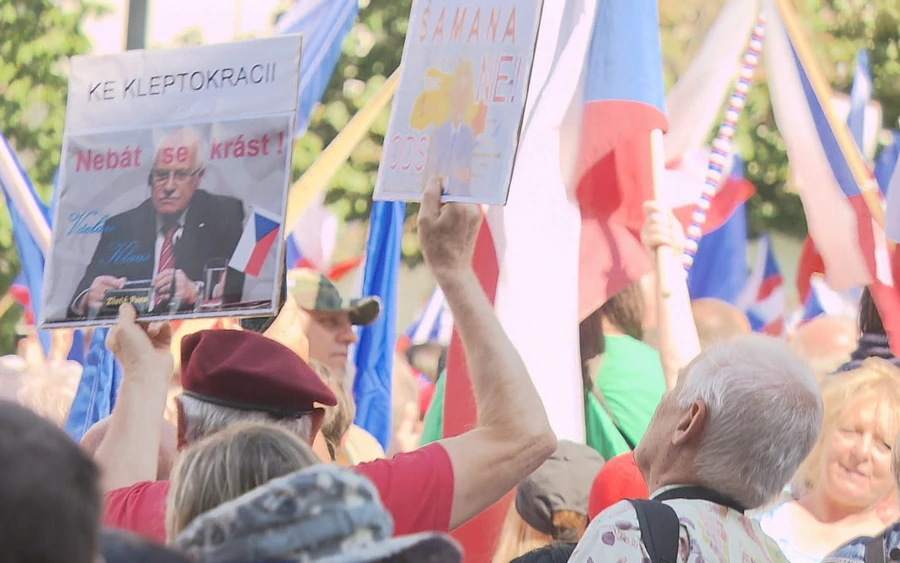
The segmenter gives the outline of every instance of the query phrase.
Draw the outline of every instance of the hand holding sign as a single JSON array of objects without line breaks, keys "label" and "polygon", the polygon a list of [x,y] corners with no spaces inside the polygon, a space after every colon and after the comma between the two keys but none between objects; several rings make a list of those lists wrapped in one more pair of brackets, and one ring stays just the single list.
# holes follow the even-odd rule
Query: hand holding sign
[{"label": "hand holding sign", "polygon": [[153,374],[157,377],[170,377],[174,369],[174,361],[170,352],[172,333],[170,324],[166,322],[141,325],[136,322],[136,309],[128,303],[120,307],[118,324],[109,332],[106,342],[107,347],[122,365],[126,375],[139,378]]},{"label": "hand holding sign", "polygon": [[445,274],[455,274],[470,268],[474,251],[475,241],[481,225],[482,215],[480,208],[474,204],[441,203],[442,187],[439,178],[431,178],[426,186],[418,216],[418,227],[423,254],[435,277],[439,279]]}]

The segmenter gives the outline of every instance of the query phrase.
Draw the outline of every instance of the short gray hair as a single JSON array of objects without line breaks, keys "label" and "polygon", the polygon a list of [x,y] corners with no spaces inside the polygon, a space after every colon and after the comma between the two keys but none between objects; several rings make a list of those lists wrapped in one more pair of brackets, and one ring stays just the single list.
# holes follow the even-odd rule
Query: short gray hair
[{"label": "short gray hair", "polygon": [[182,393],[176,398],[181,408],[181,432],[183,441],[186,445],[195,443],[238,422],[269,424],[274,424],[293,434],[308,444],[312,442],[312,420],[308,415],[297,418],[280,419],[261,411],[245,411],[211,403]]},{"label": "short gray hair", "polygon": [[757,508],[772,500],[779,494],[815,444],[822,425],[823,406],[812,368],[783,342],[765,336],[748,335],[715,345],[700,355],[688,368],[682,388],[676,400],[679,407],[688,408],[695,400],[704,403],[708,410],[708,417],[700,446],[694,464],[695,478],[698,482],[732,498],[748,509]]}]

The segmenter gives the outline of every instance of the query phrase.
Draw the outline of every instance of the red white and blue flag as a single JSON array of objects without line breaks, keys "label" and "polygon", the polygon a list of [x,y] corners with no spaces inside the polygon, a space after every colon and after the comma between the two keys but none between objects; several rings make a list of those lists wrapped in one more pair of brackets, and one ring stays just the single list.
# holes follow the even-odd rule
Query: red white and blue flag
[{"label": "red white and blue flag", "polygon": [[575,191],[581,214],[579,269],[579,318],[585,318],[612,296],[651,271],[652,264],[640,241],[639,233],[644,221],[642,204],[653,197],[653,180],[650,131],[667,129],[657,6],[657,2],[646,0],[602,0],[598,4],[588,61],[576,172]]},{"label": "red white and blue flag", "polygon": [[287,268],[310,268],[322,273],[333,281],[338,281],[357,268],[363,261],[364,253],[335,263],[333,257],[338,238],[340,220],[324,205],[324,194],[312,202],[285,239],[286,248],[285,253]]},{"label": "red white and blue flag", "polygon": [[778,337],[785,335],[785,295],[783,277],[774,255],[769,237],[764,235],[759,240],[758,247],[757,260],[748,278],[743,292],[738,301],[737,307],[746,314],[754,331]]},{"label": "red white and blue flag", "polygon": [[829,287],[821,274],[814,274],[810,279],[810,290],[804,302],[800,324],[807,322],[819,316],[825,316],[841,318],[855,319],[858,311],[859,301],[861,292],[859,288],[854,288],[840,292],[834,290]]},{"label": "red white and blue flag", "polygon": [[440,288],[436,287],[421,311],[400,337],[397,345],[398,351],[404,351],[415,345],[433,342],[448,345],[453,331],[453,318],[443,293]]},{"label": "red white and blue flag", "polygon": [[258,276],[273,246],[277,242],[281,227],[280,219],[274,214],[258,208],[254,208],[251,213],[229,263],[229,267],[253,277]]},{"label": "red white and blue flag", "polygon": [[829,286],[839,291],[867,284],[879,310],[895,354],[900,353],[900,297],[894,285],[896,263],[879,223],[883,220],[883,200],[874,177],[846,124],[838,120],[831,102],[831,92],[827,82],[818,68],[789,3],[782,0],[765,0],[770,18],[766,59],[772,103],[787,150],[807,219],[810,235],[822,259],[823,269]]},{"label": "red white and blue flag", "polygon": [[[711,200],[699,245],[687,280],[691,299],[714,298],[735,305],[747,280],[747,232],[745,203],[755,194],[755,186],[743,177],[743,164],[739,156],[733,156],[729,163],[730,171]],[[697,149],[687,152],[676,167],[670,167],[665,176],[667,197],[675,215],[686,231],[702,193],[710,151]]]}]

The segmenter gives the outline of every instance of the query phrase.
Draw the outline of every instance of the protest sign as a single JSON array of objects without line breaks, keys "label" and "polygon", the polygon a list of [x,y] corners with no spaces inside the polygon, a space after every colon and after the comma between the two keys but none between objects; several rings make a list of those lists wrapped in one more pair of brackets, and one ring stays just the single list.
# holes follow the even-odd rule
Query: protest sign
[{"label": "protest sign", "polygon": [[299,80],[300,36],[282,36],[270,39],[163,51],[133,51],[116,55],[73,58],[51,250],[45,272],[42,327],[108,324],[123,303],[132,303],[143,320],[227,316],[268,315],[276,311],[283,266],[283,232]]},{"label": "protest sign", "polygon": [[429,177],[441,177],[445,192],[444,200],[502,205],[506,203],[525,105],[543,2],[539,0],[508,0],[493,3],[480,0],[432,0],[414,2],[402,58],[402,68],[398,90],[395,95],[374,195],[374,199],[418,201]]}]

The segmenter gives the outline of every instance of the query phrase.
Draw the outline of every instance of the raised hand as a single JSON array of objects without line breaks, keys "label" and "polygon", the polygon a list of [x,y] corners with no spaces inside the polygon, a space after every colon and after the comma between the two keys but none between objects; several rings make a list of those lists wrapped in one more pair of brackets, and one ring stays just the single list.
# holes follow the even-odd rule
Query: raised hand
[{"label": "raised hand", "polygon": [[132,305],[125,304],[119,307],[119,319],[117,325],[111,329],[107,336],[106,345],[122,365],[126,374],[162,373],[166,377],[170,376],[174,370],[174,362],[170,350],[172,335],[172,329],[168,322],[156,322],[148,324],[140,324],[136,322],[136,311]]},{"label": "raised hand", "polygon": [[482,212],[477,204],[441,203],[442,187],[440,179],[433,178],[428,181],[425,189],[418,216],[418,230],[420,242],[424,257],[432,272],[440,282],[440,277],[470,270],[476,240],[482,220]]}]

